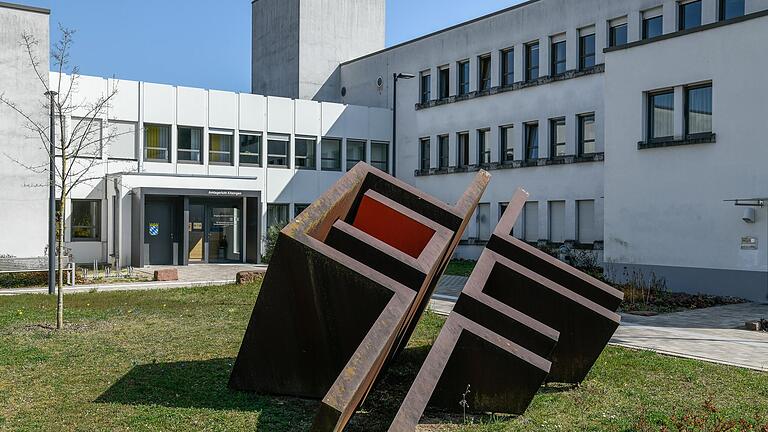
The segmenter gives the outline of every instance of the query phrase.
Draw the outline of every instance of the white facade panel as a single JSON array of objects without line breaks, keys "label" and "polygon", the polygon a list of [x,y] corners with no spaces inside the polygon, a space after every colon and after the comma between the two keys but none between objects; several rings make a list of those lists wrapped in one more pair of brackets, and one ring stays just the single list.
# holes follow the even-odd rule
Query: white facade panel
[{"label": "white facade panel", "polygon": [[177,87],[177,125],[203,127],[207,124],[206,114],[207,110],[207,94],[206,90],[186,87]]},{"label": "white facade panel", "polygon": [[143,83],[143,119],[144,123],[153,123],[170,125],[174,123],[176,103],[176,91],[175,87],[167,85],[150,83]]}]

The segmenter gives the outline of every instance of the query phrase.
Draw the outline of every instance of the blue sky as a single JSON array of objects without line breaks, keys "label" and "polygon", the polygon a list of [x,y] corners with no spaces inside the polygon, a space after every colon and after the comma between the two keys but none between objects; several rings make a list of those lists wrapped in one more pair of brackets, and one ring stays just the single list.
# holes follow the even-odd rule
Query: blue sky
[{"label": "blue sky", "polygon": [[[52,9],[51,23],[54,30],[61,25],[77,30],[72,56],[73,64],[79,65],[82,74],[105,76],[189,86],[246,92],[250,91],[250,33],[251,29],[250,0],[8,0]],[[387,47],[521,2],[520,0],[387,0]],[[51,39],[58,38],[55,30]]]}]

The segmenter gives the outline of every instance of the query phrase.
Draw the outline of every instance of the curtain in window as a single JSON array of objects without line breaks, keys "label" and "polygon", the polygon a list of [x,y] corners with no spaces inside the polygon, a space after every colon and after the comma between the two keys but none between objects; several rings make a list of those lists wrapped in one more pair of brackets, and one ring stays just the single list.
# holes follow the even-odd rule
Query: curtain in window
[{"label": "curtain in window", "polygon": [[672,92],[653,96],[652,113],[653,121],[652,125],[653,131],[651,138],[661,138],[672,137],[674,134],[674,96]]},{"label": "curtain in window", "polygon": [[161,160],[168,160],[168,152],[170,140],[170,127],[147,125],[145,128],[145,145],[146,159]]},{"label": "curtain in window", "polygon": [[210,162],[219,163],[232,163],[232,141],[233,135],[209,134],[210,141],[209,146],[209,156]]},{"label": "curtain in window", "polygon": [[688,97],[688,134],[692,134],[711,133],[712,129],[712,98],[711,87],[703,87],[689,90]]}]

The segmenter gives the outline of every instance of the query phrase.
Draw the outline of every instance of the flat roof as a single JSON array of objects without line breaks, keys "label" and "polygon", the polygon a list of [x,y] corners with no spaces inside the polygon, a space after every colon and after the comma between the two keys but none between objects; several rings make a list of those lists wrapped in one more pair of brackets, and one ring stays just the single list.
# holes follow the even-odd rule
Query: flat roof
[{"label": "flat roof", "polygon": [[540,1],[542,0],[529,0],[524,2],[469,20],[416,38],[380,50],[357,58],[346,61],[341,63],[342,66],[371,57],[426,39],[433,37],[440,34],[490,18],[521,8]]},{"label": "flat roof", "polygon": [[4,8],[13,9],[50,15],[50,11],[49,9],[31,6],[13,3],[4,2],[0,1],[0,8]]}]

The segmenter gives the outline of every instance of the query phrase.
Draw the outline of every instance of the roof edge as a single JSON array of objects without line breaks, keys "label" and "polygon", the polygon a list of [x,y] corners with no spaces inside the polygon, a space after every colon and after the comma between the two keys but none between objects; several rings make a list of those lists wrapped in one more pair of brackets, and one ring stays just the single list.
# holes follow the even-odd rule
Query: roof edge
[{"label": "roof edge", "polygon": [[14,9],[23,11],[39,13],[43,14],[50,15],[50,9],[43,8],[25,5],[13,3],[4,2],[0,1],[0,8]]}]

